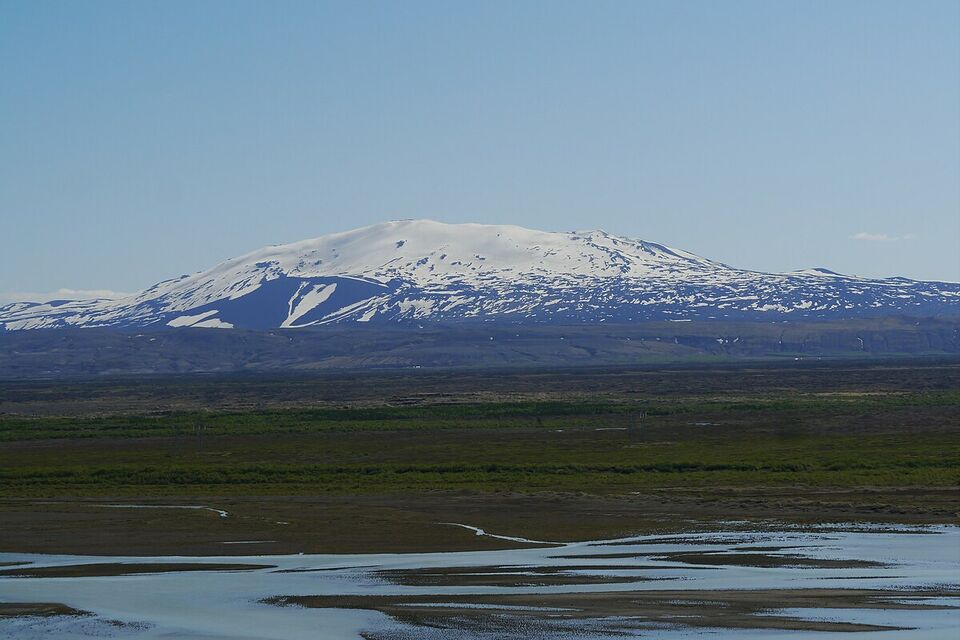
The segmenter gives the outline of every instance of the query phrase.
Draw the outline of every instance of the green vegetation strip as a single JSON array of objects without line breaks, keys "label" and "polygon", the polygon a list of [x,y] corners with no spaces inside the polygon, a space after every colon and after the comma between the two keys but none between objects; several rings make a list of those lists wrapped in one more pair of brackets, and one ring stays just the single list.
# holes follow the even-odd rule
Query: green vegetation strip
[{"label": "green vegetation strip", "polygon": [[247,435],[271,433],[305,433],[325,431],[367,431],[411,429],[453,429],[480,424],[484,428],[514,428],[523,426],[562,427],[576,424],[575,419],[590,416],[629,416],[643,412],[650,417],[705,413],[722,414],[754,411],[779,413],[797,411],[814,414],[847,410],[870,411],[908,407],[937,407],[960,406],[960,390],[865,395],[836,395],[802,394],[779,396],[769,394],[730,401],[695,398],[650,399],[641,401],[535,402],[441,404],[410,407],[389,407],[231,412],[174,412],[154,415],[112,416],[88,418],[7,416],[0,418],[0,441],[64,438],[127,438],[189,435],[199,430],[210,435]]},{"label": "green vegetation strip", "polygon": [[190,412],[145,416],[109,416],[82,419],[6,417],[0,420],[0,496],[71,496],[229,494],[290,495],[384,493],[396,494],[448,490],[483,491],[553,491],[603,493],[662,487],[830,486],[835,487],[958,487],[960,479],[960,390],[936,390],[867,394],[765,393],[732,397],[674,396],[569,402],[502,402],[238,412]]},{"label": "green vegetation strip", "polygon": [[789,452],[771,442],[740,443],[716,447],[712,454],[701,453],[700,460],[679,458],[680,450],[650,450],[652,461],[641,463],[610,463],[534,462],[541,454],[530,453],[528,463],[486,462],[334,465],[314,464],[167,464],[163,465],[59,466],[7,468],[0,470],[0,491],[7,495],[35,495],[47,493],[108,494],[136,488],[146,493],[236,490],[289,493],[401,492],[457,488],[476,490],[525,490],[556,489],[601,492],[627,487],[780,484],[800,484],[837,486],[896,485],[956,486],[960,481],[960,443],[921,438],[913,444],[888,440],[841,440],[832,455],[826,455],[816,438],[792,443]]}]

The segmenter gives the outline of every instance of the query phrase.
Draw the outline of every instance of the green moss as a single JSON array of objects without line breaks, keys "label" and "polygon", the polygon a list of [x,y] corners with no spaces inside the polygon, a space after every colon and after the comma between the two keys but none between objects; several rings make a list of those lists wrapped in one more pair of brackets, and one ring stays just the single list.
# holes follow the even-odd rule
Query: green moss
[{"label": "green moss", "polygon": [[[835,395],[787,389],[693,395],[687,386],[685,393],[543,401],[450,403],[429,405],[247,411],[188,412],[72,418],[0,418],[0,495],[108,495],[413,493],[442,490],[623,492],[650,488],[790,486],[958,486],[960,476],[960,390],[944,389],[917,391],[906,385],[883,393],[849,390]],[[910,377],[898,370],[891,377]]]}]

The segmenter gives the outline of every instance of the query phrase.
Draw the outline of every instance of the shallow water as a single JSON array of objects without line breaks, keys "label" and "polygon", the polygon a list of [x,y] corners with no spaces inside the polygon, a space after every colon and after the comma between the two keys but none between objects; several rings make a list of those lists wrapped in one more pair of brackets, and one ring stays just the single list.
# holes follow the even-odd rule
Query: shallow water
[{"label": "shallow water", "polygon": [[[61,603],[94,615],[0,618],[0,637],[69,639],[104,638],[199,638],[285,640],[361,638],[361,632],[377,638],[576,638],[582,640],[630,636],[665,638],[829,638],[850,633],[831,630],[732,627],[722,621],[724,593],[782,589],[794,594],[826,589],[890,591],[860,606],[821,598],[814,607],[805,599],[788,598],[753,614],[767,628],[779,620],[853,623],[900,629],[857,632],[856,638],[960,638],[960,527],[913,527],[885,528],[838,527],[666,535],[555,545],[545,543],[509,550],[448,553],[191,557],[90,557],[1,553],[0,563],[27,562],[29,568],[99,563],[189,563],[262,564],[271,568],[240,571],[193,571],[95,577],[0,577],[0,602]],[[262,601],[277,596],[362,596],[374,608],[383,596],[419,599],[395,604],[394,611],[450,609],[438,617],[440,628],[420,626],[406,615],[403,622],[378,610],[281,606]],[[669,615],[645,619],[642,609],[569,617],[588,594],[624,594],[655,600],[659,593],[690,593],[693,599],[663,596]],[[554,597],[547,606],[511,601],[528,593]],[[703,616],[710,625],[712,606],[718,612],[717,627],[704,627]]]}]

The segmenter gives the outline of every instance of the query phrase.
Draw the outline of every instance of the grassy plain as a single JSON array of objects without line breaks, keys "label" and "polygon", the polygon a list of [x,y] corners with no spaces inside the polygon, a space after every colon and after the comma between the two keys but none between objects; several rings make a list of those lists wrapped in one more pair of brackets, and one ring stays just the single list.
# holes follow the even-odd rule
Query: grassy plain
[{"label": "grassy plain", "polygon": [[[23,384],[0,394],[0,516],[10,525],[0,535],[0,549],[38,545],[59,515],[75,522],[113,522],[118,531],[133,531],[148,519],[157,531],[200,523],[232,536],[257,536],[316,550],[382,544],[390,529],[391,547],[487,545],[449,527],[436,534],[435,523],[453,520],[545,538],[650,530],[660,520],[751,517],[951,522],[960,510],[960,363],[829,363],[789,366],[577,370],[273,379],[240,378]],[[95,507],[104,502],[228,505],[249,517],[227,522],[213,513],[109,513]],[[578,520],[589,513],[592,525]]]}]

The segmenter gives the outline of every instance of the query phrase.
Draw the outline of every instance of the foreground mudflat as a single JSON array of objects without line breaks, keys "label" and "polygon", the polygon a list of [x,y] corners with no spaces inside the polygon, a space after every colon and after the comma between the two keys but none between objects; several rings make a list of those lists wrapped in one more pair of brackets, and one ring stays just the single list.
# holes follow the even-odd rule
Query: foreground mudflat
[{"label": "foreground mudflat", "polygon": [[733,514],[762,521],[790,522],[799,526],[822,522],[865,522],[903,524],[953,524],[956,520],[958,491],[948,487],[893,487],[817,488],[797,487],[762,487],[664,488],[642,493],[600,495],[542,492],[529,494],[504,492],[476,493],[436,492],[404,495],[304,496],[182,496],[171,498],[124,498],[0,499],[0,550],[47,554],[149,556],[179,556],[392,553],[492,550],[516,546],[512,541],[486,536],[464,535],[464,529],[436,526],[437,522],[466,521],[490,531],[508,531],[516,536],[545,540],[605,539],[679,531],[714,532]]},{"label": "foreground mudflat", "polygon": [[[817,526],[759,529],[753,525],[728,523],[726,530],[571,543],[514,540],[512,549],[443,553],[135,558],[0,554],[0,563],[22,563],[0,580],[0,599],[12,614],[0,618],[0,633],[20,638],[258,638],[271,639],[418,638],[544,638],[695,637],[706,631],[718,638],[824,637],[858,631],[857,637],[900,638],[953,638],[960,625],[960,528],[949,526]],[[77,572],[76,566],[130,566],[135,572]],[[480,539],[491,535],[451,524],[436,524]],[[57,603],[43,609],[28,603]]]}]

